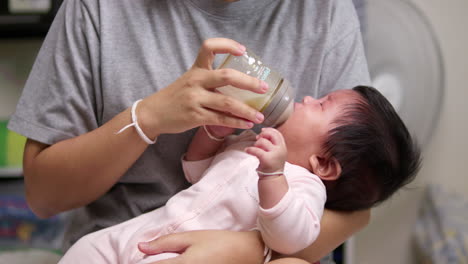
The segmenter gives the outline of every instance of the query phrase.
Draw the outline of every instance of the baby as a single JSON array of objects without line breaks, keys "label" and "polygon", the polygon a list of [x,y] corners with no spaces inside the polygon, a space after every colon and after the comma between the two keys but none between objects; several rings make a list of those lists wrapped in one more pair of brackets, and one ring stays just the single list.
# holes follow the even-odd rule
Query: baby
[{"label": "baby", "polygon": [[291,254],[303,249],[313,243],[320,231],[320,221],[325,207],[333,210],[352,211],[372,207],[389,198],[393,193],[413,179],[419,167],[420,153],[404,124],[388,101],[374,87],[358,86],[351,90],[338,90],[320,99],[306,96],[301,103],[295,103],[294,111],[286,122],[277,128],[264,128],[259,135],[249,130],[237,135],[224,136],[230,129],[210,126],[198,130],[182,160],[182,164],[187,180],[194,185],[172,197],[165,206],[122,223],[90,234],[82,238],[65,254],[60,263],[149,263],[176,256],[180,253],[171,252],[148,256],[138,251],[138,244],[170,233],[206,229],[224,229],[238,231],[259,230],[266,245],[269,249],[285,254]]}]

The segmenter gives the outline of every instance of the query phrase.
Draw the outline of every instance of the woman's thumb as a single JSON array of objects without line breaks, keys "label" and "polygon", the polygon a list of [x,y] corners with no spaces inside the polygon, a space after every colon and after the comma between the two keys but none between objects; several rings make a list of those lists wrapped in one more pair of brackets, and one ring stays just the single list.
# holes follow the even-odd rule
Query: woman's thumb
[{"label": "woman's thumb", "polygon": [[182,253],[191,245],[179,234],[171,234],[169,235],[163,236],[154,240],[146,242],[142,242],[138,243],[138,249],[143,253],[147,255],[153,255],[165,252],[173,252]]}]

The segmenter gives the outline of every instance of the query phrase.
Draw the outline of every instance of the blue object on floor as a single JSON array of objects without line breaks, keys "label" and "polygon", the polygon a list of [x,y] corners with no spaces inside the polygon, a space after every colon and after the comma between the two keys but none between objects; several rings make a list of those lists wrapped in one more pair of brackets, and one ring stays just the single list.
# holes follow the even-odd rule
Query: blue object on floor
[{"label": "blue object on floor", "polygon": [[421,263],[427,263],[468,264],[468,197],[465,197],[460,194],[450,190],[446,189],[439,185],[429,185],[425,194],[420,214],[415,227],[414,234],[417,250],[421,258]]},{"label": "blue object on floor", "polygon": [[0,249],[36,248],[40,248],[52,250],[59,250],[62,242],[64,229],[67,218],[63,215],[56,216],[46,219],[40,219],[30,210],[24,197],[20,195],[10,194],[8,195],[0,195]]}]

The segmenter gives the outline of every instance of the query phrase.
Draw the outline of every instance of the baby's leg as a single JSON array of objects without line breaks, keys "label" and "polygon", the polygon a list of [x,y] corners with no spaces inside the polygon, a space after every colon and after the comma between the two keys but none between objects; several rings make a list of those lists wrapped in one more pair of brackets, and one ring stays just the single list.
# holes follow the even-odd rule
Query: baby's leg
[{"label": "baby's leg", "polygon": [[[111,264],[120,263],[124,261],[116,251],[110,240],[103,240],[102,237],[97,237],[93,234],[87,235],[76,242],[66,253],[60,261],[59,264],[90,264],[94,263],[99,264]],[[142,257],[138,261],[139,256],[130,261],[131,263],[140,264],[147,264],[179,256],[179,253],[162,253],[154,255],[146,255],[136,253]]]},{"label": "baby's leg", "polygon": [[[100,263],[107,264],[114,263],[118,263],[117,255],[115,253],[111,245],[107,245],[101,241],[93,239],[92,235],[87,235],[78,240],[66,253],[59,262],[59,264],[77,264],[81,263],[85,264]],[[99,244],[95,244],[96,241]]]},{"label": "baby's leg", "polygon": [[154,224],[156,221],[157,210],[141,215],[117,225],[106,228],[99,231],[88,234],[79,240],[68,250],[59,263],[69,264],[80,263],[127,263],[132,262],[134,256],[139,254],[137,247],[137,242],[144,242],[138,238],[132,239],[140,229],[153,231],[151,233],[158,233],[158,226]]}]

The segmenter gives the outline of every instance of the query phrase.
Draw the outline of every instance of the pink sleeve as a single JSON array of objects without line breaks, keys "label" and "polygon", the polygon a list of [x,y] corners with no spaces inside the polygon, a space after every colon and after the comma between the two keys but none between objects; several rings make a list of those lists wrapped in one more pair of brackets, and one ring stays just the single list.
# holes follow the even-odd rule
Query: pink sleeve
[{"label": "pink sleeve", "polygon": [[203,160],[195,161],[187,161],[184,159],[185,155],[181,158],[182,162],[182,165],[183,171],[187,180],[188,181],[192,184],[196,183],[202,178],[203,174],[205,171],[210,165],[214,157],[214,156],[211,157]]},{"label": "pink sleeve", "polygon": [[289,190],[280,201],[274,207],[267,209],[259,208],[258,226],[261,232],[264,241],[268,247],[277,252],[284,254],[293,254],[305,248],[313,243],[317,237],[320,231],[320,222],[323,212],[326,199],[326,193],[324,185],[317,176],[309,174],[299,177],[288,179]]}]

